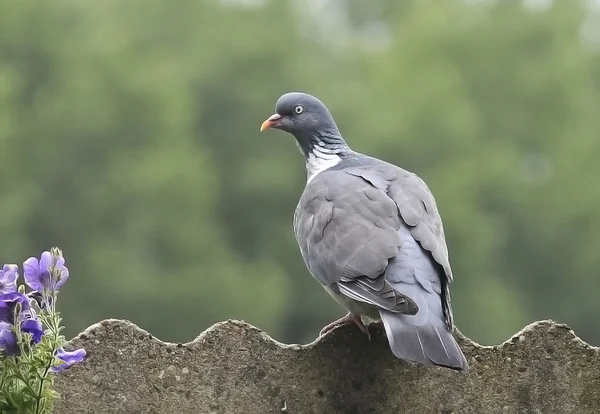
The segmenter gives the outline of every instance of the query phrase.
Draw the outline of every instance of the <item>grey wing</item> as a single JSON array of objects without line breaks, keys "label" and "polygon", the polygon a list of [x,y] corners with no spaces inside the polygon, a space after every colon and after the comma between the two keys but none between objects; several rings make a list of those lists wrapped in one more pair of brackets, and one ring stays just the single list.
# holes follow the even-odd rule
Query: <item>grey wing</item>
[{"label": "grey wing", "polygon": [[323,172],[307,186],[296,211],[294,221],[295,232],[305,263],[313,275],[324,285],[355,300],[371,304],[390,311],[409,315],[416,314],[418,309],[414,301],[394,289],[385,278],[385,270],[390,260],[397,255],[401,242],[398,232],[401,222],[396,205],[389,197],[360,178],[346,174],[342,171]]},{"label": "grey wing", "polygon": [[382,162],[376,166],[368,169],[356,168],[347,172],[362,178],[381,191],[385,191],[396,204],[402,219],[408,226],[412,236],[432,257],[435,265],[439,267],[439,271],[431,274],[434,279],[438,279],[441,284],[441,292],[443,312],[447,325],[451,328],[453,324],[453,318],[450,301],[449,286],[453,279],[442,222],[433,196],[424,181],[414,174],[387,163]]}]

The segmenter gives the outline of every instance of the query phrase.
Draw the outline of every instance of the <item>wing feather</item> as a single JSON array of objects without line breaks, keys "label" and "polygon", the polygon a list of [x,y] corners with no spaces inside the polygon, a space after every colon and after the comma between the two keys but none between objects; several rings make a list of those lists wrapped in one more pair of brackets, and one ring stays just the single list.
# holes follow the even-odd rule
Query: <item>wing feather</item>
[{"label": "wing feather", "polygon": [[395,202],[402,221],[408,225],[412,236],[431,256],[440,270],[440,276],[442,287],[442,296],[444,315],[448,326],[453,326],[453,318],[450,300],[449,285],[453,280],[452,270],[449,261],[448,251],[442,221],[434,198],[425,182],[416,175],[393,165],[379,160],[367,166],[351,168],[344,170],[348,173],[362,178],[370,183],[373,187],[385,192]]},{"label": "wing feather", "polygon": [[397,233],[401,223],[395,203],[386,194],[360,178],[346,174],[341,172],[322,173],[308,185],[295,213],[294,226],[297,239],[304,259],[310,271],[321,284],[330,287],[355,300],[371,304],[390,311],[410,315],[415,314],[418,310],[416,303],[393,288],[385,279],[385,270],[390,259],[396,255],[401,243]]}]

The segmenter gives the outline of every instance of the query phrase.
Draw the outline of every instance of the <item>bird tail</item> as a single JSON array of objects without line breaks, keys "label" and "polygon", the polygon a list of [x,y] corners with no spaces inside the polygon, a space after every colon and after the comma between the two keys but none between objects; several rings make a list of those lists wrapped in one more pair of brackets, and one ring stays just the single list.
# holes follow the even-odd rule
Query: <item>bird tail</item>
[{"label": "bird tail", "polygon": [[418,326],[411,324],[405,316],[382,309],[379,309],[380,314],[392,352],[399,358],[428,365],[436,365],[462,371],[467,371],[469,367],[466,359],[451,332],[444,327],[428,323]]}]

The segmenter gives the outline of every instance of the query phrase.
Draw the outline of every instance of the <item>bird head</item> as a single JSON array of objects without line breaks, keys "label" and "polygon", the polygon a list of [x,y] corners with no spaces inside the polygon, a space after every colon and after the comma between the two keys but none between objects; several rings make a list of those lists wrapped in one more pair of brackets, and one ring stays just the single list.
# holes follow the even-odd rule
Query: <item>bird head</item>
[{"label": "bird head", "polygon": [[260,128],[260,132],[270,129],[279,129],[289,133],[300,139],[312,136],[324,131],[330,132],[337,131],[337,127],[331,115],[326,107],[320,100],[313,96],[304,93],[294,92],[283,94],[276,103],[275,113],[263,122]]}]

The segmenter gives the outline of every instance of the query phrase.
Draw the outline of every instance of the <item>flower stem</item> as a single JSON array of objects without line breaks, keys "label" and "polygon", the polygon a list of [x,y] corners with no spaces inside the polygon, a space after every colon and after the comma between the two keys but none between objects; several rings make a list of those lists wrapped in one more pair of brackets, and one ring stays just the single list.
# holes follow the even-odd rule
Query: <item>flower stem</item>
[{"label": "flower stem", "polygon": [[6,372],[3,371],[2,374],[0,381],[0,392],[2,392],[3,388],[6,378]]},{"label": "flower stem", "polygon": [[[43,399],[42,396],[44,389],[46,378],[50,369],[52,365],[52,361],[51,359],[45,367],[42,376],[40,380],[39,389],[36,398],[36,409],[35,413],[40,414],[42,406],[41,403]],[[53,356],[56,350],[54,346],[52,350],[52,354]]]},{"label": "flower stem", "polygon": [[18,379],[25,384],[26,388],[27,388],[33,393],[35,393],[36,392],[31,385],[27,379],[20,373],[17,376]]},{"label": "flower stem", "polygon": [[54,304],[56,298],[54,294],[52,298],[52,303],[48,310],[49,316],[48,325],[52,335],[51,342],[51,356],[48,361],[48,362],[44,368],[43,373],[40,379],[39,389],[36,395],[36,407],[35,414],[41,414],[43,396],[42,396],[47,378],[48,373],[54,362],[54,356],[57,350],[59,338],[59,331],[60,321],[56,314]]}]

